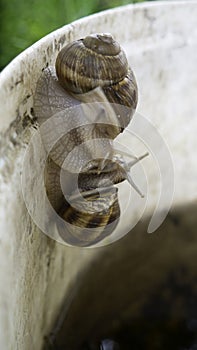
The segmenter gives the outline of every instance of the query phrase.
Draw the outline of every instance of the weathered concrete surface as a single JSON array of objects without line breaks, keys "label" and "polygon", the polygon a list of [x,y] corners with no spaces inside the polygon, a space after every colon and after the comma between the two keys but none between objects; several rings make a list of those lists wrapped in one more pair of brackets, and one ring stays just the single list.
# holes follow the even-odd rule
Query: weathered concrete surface
[{"label": "weathered concrete surface", "polygon": [[[126,50],[139,85],[140,97],[138,111],[150,119],[156,126],[168,144],[173,158],[175,173],[175,185],[174,204],[190,204],[197,199],[196,134],[197,123],[195,93],[197,82],[196,70],[197,54],[196,46],[197,38],[196,22],[197,14],[197,1],[170,1],[127,6],[85,18],[52,33],[35,44],[12,61],[0,75],[0,103],[1,107],[0,126],[1,135],[0,178],[0,282],[0,349],[42,349],[44,336],[48,334],[64,299],[68,308],[88,265],[102,250],[88,250],[66,247],[56,243],[43,235],[31,220],[24,203],[21,190],[21,172],[24,153],[36,125],[32,109],[35,86],[43,68],[54,63],[58,51],[65,43],[93,32],[111,32]],[[150,159],[143,164],[148,176],[149,196],[148,211],[157,203],[159,178],[154,176],[155,169]],[[128,146],[133,149],[134,145]]]}]

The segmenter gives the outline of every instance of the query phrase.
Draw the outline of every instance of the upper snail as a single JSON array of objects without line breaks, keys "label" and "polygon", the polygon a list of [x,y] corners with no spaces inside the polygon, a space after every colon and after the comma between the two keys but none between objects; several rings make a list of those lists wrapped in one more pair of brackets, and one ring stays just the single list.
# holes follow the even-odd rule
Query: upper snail
[{"label": "upper snail", "polygon": [[99,86],[103,88],[105,94],[109,102],[123,105],[130,108],[132,113],[135,111],[137,103],[137,84],[133,73],[129,65],[125,54],[118,42],[114,40],[111,34],[105,33],[103,34],[93,34],[79,40],[73,42],[65,46],[59,53],[56,60],[56,71],[60,84],[67,90],[77,94],[81,94],[89,91]]}]

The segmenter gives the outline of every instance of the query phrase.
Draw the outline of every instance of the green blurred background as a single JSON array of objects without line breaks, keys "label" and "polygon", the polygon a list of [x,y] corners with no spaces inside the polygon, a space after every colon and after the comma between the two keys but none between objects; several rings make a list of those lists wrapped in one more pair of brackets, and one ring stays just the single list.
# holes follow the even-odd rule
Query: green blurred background
[{"label": "green blurred background", "polygon": [[0,24],[1,28],[0,41],[0,71],[17,55],[26,48],[47,34],[56,29],[81,17],[83,17],[93,13],[118,6],[125,5],[130,3],[143,2],[143,0],[92,0],[50,0],[46,1],[40,0],[0,0]]}]

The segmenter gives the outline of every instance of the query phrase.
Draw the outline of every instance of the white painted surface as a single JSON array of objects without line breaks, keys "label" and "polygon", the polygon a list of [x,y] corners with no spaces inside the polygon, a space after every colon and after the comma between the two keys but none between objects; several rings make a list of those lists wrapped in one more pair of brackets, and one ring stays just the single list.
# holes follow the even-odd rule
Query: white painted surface
[{"label": "white painted surface", "polygon": [[[197,38],[196,20],[197,16],[197,1],[169,1],[126,6],[85,18],[52,33],[33,45],[10,63],[0,76],[0,103],[1,107],[0,126],[1,134],[0,177],[0,319],[0,349],[38,350],[42,348],[43,337],[48,334],[65,297],[68,305],[88,264],[100,250],[90,250],[65,247],[52,241],[42,234],[31,220],[24,204],[21,192],[20,177],[24,153],[33,131],[33,115],[31,111],[36,82],[46,64],[54,64],[57,53],[65,43],[93,32],[111,32],[126,50],[139,85],[140,97],[138,111],[151,120],[168,144],[173,160],[175,175],[175,191],[174,204],[190,203],[197,200],[196,133],[197,124],[196,105],[196,97],[197,77],[196,72],[197,52],[196,48]],[[144,162],[144,168],[147,173],[149,194],[148,211],[155,206],[158,195],[159,180],[155,173],[152,158]],[[136,145],[131,143],[128,147],[132,148]]]}]

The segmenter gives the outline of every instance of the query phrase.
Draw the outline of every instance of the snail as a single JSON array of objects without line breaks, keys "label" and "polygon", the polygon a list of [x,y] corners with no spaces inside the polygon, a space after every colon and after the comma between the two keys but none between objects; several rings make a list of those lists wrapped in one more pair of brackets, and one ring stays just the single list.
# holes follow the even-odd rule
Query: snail
[{"label": "snail", "polygon": [[113,232],[119,220],[120,212],[118,197],[118,190],[114,185],[126,180],[141,194],[130,175],[130,168],[146,155],[126,161],[124,157],[132,157],[125,152],[116,150],[112,141],[123,131],[129,123],[136,109],[138,97],[137,83],[133,72],[129,66],[125,53],[117,41],[108,33],[90,35],[70,43],[63,47],[56,59],[55,67],[49,67],[44,70],[37,84],[34,102],[34,111],[40,125],[44,145],[48,153],[48,158],[45,169],[45,183],[48,197],[51,204],[62,220],[58,225],[59,234],[67,244],[81,246],[91,246],[102,240]]}]

